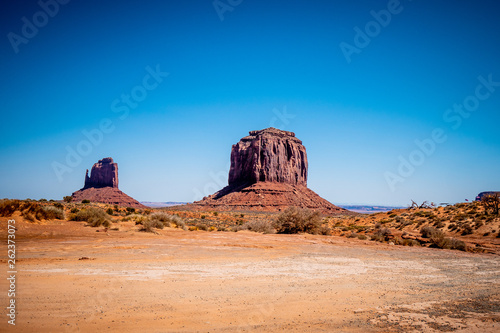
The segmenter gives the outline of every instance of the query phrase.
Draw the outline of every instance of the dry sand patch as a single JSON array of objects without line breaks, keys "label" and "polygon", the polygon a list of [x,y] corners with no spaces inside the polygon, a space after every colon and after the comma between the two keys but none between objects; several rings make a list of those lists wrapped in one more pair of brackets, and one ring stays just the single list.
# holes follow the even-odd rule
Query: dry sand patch
[{"label": "dry sand patch", "polygon": [[[80,225],[73,234],[58,235],[57,229],[49,230],[53,236],[35,237],[28,225],[17,231],[25,235],[18,244],[18,318],[16,332],[85,332],[89,331],[176,332],[263,332],[286,331],[313,332],[397,332],[420,331],[436,332],[454,330],[483,332],[499,330],[500,318],[498,304],[500,263],[499,256],[433,249],[398,247],[336,237],[304,235],[264,235],[248,232],[192,232],[166,229],[161,235],[122,232],[96,233]],[[0,324],[1,330],[6,329],[6,321]],[[84,237],[78,234],[78,228],[83,229]],[[2,280],[0,287],[4,290],[6,284]]]}]

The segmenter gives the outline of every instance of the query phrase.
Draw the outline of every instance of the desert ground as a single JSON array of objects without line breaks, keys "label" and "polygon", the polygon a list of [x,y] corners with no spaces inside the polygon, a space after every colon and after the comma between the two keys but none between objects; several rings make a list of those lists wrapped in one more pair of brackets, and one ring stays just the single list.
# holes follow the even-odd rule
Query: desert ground
[{"label": "desert ground", "polygon": [[[5,317],[0,323],[1,332],[335,332],[500,332],[500,261],[497,253],[480,253],[422,247],[400,246],[338,235],[285,234],[263,234],[244,230],[236,232],[189,230],[167,227],[154,233],[138,232],[134,221],[122,222],[119,227],[106,229],[89,227],[86,222],[59,220],[29,222],[17,212],[10,218],[0,216],[2,245],[6,249],[7,234],[5,226],[8,219],[16,219],[16,235],[17,283],[16,292],[17,318],[15,328],[8,324]],[[4,277],[0,282],[0,291],[8,290],[8,282]],[[2,250],[1,264],[7,266],[6,250]],[[9,300],[3,291],[0,297],[3,305]]]}]

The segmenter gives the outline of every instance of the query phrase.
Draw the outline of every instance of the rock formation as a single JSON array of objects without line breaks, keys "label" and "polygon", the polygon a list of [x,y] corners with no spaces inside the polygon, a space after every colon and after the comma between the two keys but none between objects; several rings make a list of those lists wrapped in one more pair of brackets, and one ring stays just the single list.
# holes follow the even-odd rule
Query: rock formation
[{"label": "rock formation", "polygon": [[74,201],[79,202],[85,199],[91,201],[128,207],[141,208],[145,208],[145,206],[118,189],[118,166],[111,157],[108,157],[100,160],[92,166],[90,177],[88,169],[87,169],[85,177],[84,187],[78,191],[74,192],[72,195]]},{"label": "rock formation", "polygon": [[249,132],[249,136],[243,138],[236,144],[232,146],[231,157],[231,165],[229,173],[228,185],[216,193],[190,205],[195,209],[206,210],[246,210],[279,211],[291,206],[314,209],[329,214],[347,213],[348,211],[332,204],[307,188],[307,173],[308,167],[306,150],[301,141],[295,137],[294,133],[273,128],[269,128],[262,130]]},{"label": "rock formation", "polygon": [[305,148],[300,140],[296,138],[294,133],[273,128],[270,128],[258,131],[251,131],[249,136],[243,138],[236,144],[232,146],[231,157],[231,167],[229,173],[229,185],[232,186],[244,183],[269,182],[287,183],[287,184],[307,186],[307,158]]},{"label": "rock formation", "polygon": [[109,187],[118,188],[118,165],[114,162],[112,158],[108,157],[100,160],[94,164],[91,170],[91,176],[89,177],[87,168],[85,178],[84,189],[93,187],[96,188]]}]

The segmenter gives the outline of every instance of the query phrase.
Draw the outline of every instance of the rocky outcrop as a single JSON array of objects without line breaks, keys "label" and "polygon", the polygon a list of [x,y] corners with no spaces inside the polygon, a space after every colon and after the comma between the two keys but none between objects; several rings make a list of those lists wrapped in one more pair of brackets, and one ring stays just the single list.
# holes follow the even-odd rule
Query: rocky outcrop
[{"label": "rocky outcrop", "polygon": [[243,184],[252,184],[258,182],[275,182],[307,186],[307,167],[308,169],[306,150],[302,143],[302,141],[296,138],[294,133],[273,128],[270,128],[258,131],[251,131],[249,136],[243,138],[236,144],[232,146],[231,157],[231,167],[229,173],[229,185],[232,186]]},{"label": "rocky outcrop", "polygon": [[240,211],[254,210],[259,211],[281,211],[292,206],[311,209],[320,211],[326,214],[334,214],[347,213],[348,211],[334,205],[321,197],[313,191],[304,186],[272,182],[258,182],[248,186],[237,188],[229,186],[212,195],[194,203],[192,207],[197,210]]},{"label": "rocky outcrop", "polygon": [[100,160],[92,166],[90,177],[88,170],[86,171],[84,187],[72,194],[73,201],[80,202],[83,200],[88,200],[92,202],[96,202],[136,208],[143,208],[147,207],[118,189],[118,166],[111,157],[108,157]]},{"label": "rocky outcrop", "polygon": [[147,208],[139,202],[133,198],[129,196],[117,188],[111,187],[105,187],[97,188],[91,187],[93,188],[82,189],[73,193],[72,196],[74,202],[80,202],[85,199],[91,202],[95,202],[108,204],[121,206],[125,207],[142,208]]},{"label": "rocky outcrop", "polygon": [[93,187],[96,188],[109,187],[118,188],[118,166],[111,157],[107,157],[100,160],[92,166],[90,177],[87,169],[85,178],[84,189]]},{"label": "rocky outcrop", "polygon": [[249,136],[243,138],[236,144],[232,146],[231,157],[231,164],[228,181],[229,185],[218,192],[188,206],[197,210],[241,210],[280,211],[292,206],[317,210],[327,214],[350,213],[346,210],[336,206],[321,197],[307,187],[307,175],[308,167],[306,150],[301,141],[295,137],[294,133],[271,128],[259,131],[251,131]]}]

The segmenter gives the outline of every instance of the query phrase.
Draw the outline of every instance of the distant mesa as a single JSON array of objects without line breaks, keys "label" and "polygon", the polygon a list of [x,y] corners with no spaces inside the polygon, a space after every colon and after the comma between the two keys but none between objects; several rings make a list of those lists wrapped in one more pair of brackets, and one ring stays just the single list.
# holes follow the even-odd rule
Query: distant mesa
[{"label": "distant mesa", "polygon": [[87,169],[85,177],[84,187],[71,195],[74,201],[80,202],[85,199],[92,202],[96,202],[136,208],[144,208],[146,207],[131,197],[127,195],[118,189],[118,166],[111,157],[107,157],[100,160],[92,166],[90,177],[88,169]]},{"label": "distant mesa", "polygon": [[493,195],[493,196],[496,195],[500,196],[500,191],[487,191],[479,193],[476,197],[476,201],[481,201],[483,197]]},{"label": "distant mesa", "polygon": [[198,209],[279,211],[291,206],[314,209],[329,214],[345,213],[349,211],[334,205],[321,197],[307,187],[308,164],[306,150],[301,141],[291,132],[271,128],[249,132],[249,136],[244,137],[236,144],[232,146],[231,157],[231,164],[227,186],[214,194],[194,203],[190,206]]}]

